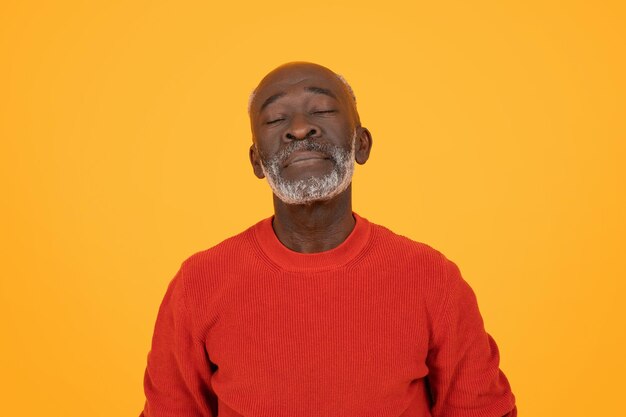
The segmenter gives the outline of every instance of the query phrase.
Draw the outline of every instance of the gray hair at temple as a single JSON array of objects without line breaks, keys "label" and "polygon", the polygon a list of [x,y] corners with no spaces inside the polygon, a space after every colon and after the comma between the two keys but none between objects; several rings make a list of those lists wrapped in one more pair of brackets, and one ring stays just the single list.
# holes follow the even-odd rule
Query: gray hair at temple
[{"label": "gray hair at temple", "polygon": [[[336,73],[333,74],[344,84],[353,100],[354,105],[356,106],[356,98],[354,92],[352,88],[345,78],[340,74]],[[256,88],[250,93],[248,101],[248,114],[250,115],[251,110],[251,106],[256,94]]]}]

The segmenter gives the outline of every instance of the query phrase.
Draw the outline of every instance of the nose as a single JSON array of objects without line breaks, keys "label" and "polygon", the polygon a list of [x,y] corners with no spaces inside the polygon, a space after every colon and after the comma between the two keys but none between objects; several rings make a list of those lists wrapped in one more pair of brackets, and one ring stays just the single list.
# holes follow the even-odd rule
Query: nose
[{"label": "nose", "polygon": [[296,140],[300,140],[318,137],[320,133],[320,128],[314,124],[304,115],[294,115],[291,120],[290,124],[284,133],[284,139],[291,141]]}]

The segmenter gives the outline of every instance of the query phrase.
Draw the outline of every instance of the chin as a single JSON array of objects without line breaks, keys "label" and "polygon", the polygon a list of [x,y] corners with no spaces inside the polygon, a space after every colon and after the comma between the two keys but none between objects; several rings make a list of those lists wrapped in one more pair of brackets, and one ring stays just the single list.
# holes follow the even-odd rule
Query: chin
[{"label": "chin", "polygon": [[275,195],[283,202],[290,205],[309,205],[329,201],[343,193],[349,186],[351,182],[351,178],[345,178],[341,182],[336,172],[330,174],[322,177],[310,177],[306,179],[291,182],[281,181],[278,183],[271,184]]}]

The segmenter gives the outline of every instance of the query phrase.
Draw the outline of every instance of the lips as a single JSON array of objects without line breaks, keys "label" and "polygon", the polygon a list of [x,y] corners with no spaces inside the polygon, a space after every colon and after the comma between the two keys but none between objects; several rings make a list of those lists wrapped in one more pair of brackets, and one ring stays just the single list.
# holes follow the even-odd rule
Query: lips
[{"label": "lips", "polygon": [[328,155],[320,152],[312,151],[294,151],[285,162],[283,166],[287,167],[292,164],[308,160],[316,160],[314,159],[320,160],[331,159]]}]

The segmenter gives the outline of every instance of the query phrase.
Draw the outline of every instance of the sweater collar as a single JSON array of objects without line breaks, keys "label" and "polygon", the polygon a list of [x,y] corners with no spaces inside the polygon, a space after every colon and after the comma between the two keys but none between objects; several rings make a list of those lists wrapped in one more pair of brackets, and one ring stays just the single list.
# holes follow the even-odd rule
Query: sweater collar
[{"label": "sweater collar", "polygon": [[368,220],[352,212],[355,222],[354,228],[345,240],[338,246],[327,251],[312,253],[302,253],[291,250],[282,244],[273,230],[272,223],[274,216],[264,219],[254,226],[254,236],[259,248],[269,260],[283,270],[298,272],[310,272],[327,270],[343,266],[355,258],[366,246],[369,240],[371,226]]}]

